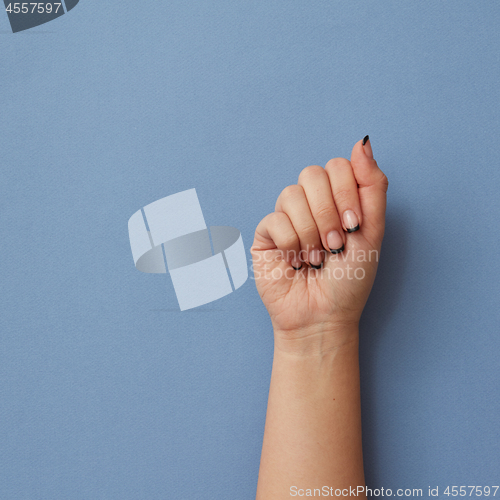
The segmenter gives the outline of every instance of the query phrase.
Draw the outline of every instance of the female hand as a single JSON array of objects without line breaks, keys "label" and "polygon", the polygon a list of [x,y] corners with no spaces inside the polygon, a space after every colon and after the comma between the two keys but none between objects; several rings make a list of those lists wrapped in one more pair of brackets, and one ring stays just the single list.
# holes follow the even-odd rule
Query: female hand
[{"label": "female hand", "polygon": [[300,173],[297,184],[286,187],[278,197],[274,212],[266,216],[257,227],[252,248],[253,266],[258,291],[270,315],[274,329],[276,346],[283,350],[306,352],[313,349],[328,350],[350,342],[357,333],[357,326],[375,277],[385,225],[386,193],[389,182],[373,158],[370,142],[367,136],[354,145],[350,161],[341,157],[330,160],[325,167],[309,166]]}]

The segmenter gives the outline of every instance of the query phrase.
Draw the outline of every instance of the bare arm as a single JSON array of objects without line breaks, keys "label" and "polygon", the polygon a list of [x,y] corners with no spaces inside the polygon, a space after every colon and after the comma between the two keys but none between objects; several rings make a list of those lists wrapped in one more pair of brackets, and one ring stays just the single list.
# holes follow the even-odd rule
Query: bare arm
[{"label": "bare arm", "polygon": [[317,166],[309,167],[301,173],[298,185],[285,189],[277,200],[275,213],[266,217],[258,226],[252,250],[258,290],[270,314],[274,328],[275,348],[256,500],[276,500],[298,496],[333,496],[336,489],[353,491],[364,485],[362,449],[358,351],[359,341],[358,328],[360,316],[373,284],[384,230],[386,179],[373,159],[369,142],[366,148],[360,140],[354,147],[351,162],[344,159],[331,160],[324,169]]},{"label": "bare arm", "polygon": [[364,485],[363,463],[362,459],[358,353],[358,341],[354,341],[324,353],[318,352],[303,356],[275,349],[257,495],[258,500],[290,498],[290,493],[308,489],[342,489],[355,485]]}]

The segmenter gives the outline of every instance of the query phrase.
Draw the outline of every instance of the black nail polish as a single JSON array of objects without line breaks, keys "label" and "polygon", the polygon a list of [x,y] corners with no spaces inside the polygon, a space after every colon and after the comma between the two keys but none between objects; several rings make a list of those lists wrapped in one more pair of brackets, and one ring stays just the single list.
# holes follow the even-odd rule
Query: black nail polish
[{"label": "black nail polish", "polygon": [[336,254],[340,253],[344,251],[345,245],[342,245],[342,247],[338,249],[330,249],[330,251],[332,254]]},{"label": "black nail polish", "polygon": [[362,145],[364,146],[369,139],[369,135],[367,135],[363,138]]},{"label": "black nail polish", "polygon": [[322,263],[318,265],[317,266],[310,263],[311,268],[316,269],[321,269],[323,267],[323,263]]},{"label": "black nail polish", "polygon": [[297,268],[293,266],[292,267],[293,269],[297,271],[301,269],[302,267],[302,263],[301,266]]},{"label": "black nail polish", "polygon": [[356,227],[352,228],[349,229],[348,227],[347,231],[348,233],[352,233],[358,231],[360,227],[359,224]]}]

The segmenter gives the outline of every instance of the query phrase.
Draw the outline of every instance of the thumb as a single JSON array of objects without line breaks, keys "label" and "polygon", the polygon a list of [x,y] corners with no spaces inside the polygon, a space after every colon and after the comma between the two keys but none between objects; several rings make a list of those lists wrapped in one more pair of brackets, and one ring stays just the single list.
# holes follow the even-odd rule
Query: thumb
[{"label": "thumb", "polygon": [[383,237],[385,225],[386,198],[386,194],[388,187],[388,181],[386,176],[380,169],[374,159],[368,134],[364,139],[359,141],[354,145],[351,156],[351,163],[354,175],[358,185],[358,191],[363,217],[363,223],[365,236],[376,246],[380,245]]}]

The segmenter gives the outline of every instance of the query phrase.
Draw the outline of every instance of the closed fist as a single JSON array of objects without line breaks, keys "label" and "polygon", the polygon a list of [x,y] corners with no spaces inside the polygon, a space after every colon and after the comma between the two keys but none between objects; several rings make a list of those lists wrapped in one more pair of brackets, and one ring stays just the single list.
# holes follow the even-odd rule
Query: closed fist
[{"label": "closed fist", "polygon": [[369,139],[367,135],[363,140],[354,145],[350,161],[341,157],[330,160],[325,167],[309,166],[300,173],[297,184],[286,187],[278,197],[274,212],[266,216],[257,227],[252,248],[253,266],[258,291],[270,315],[274,329],[276,342],[285,349],[294,346],[307,350],[308,343],[320,343],[329,349],[350,341],[351,332],[355,331],[375,277],[385,225],[386,195],[389,182],[374,160]]}]

